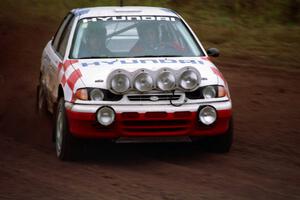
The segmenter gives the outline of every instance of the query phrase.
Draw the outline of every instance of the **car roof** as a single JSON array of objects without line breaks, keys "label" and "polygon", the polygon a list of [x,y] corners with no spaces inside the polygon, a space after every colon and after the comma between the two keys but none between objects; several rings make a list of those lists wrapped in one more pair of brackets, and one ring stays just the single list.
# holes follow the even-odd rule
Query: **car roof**
[{"label": "car roof", "polygon": [[178,15],[173,11],[167,8],[155,7],[148,7],[132,6],[128,6],[120,7],[114,6],[116,7],[99,7],[81,8],[75,9],[70,12],[74,12],[73,13],[81,18],[97,17],[102,16],[138,16],[163,16],[178,17]]}]

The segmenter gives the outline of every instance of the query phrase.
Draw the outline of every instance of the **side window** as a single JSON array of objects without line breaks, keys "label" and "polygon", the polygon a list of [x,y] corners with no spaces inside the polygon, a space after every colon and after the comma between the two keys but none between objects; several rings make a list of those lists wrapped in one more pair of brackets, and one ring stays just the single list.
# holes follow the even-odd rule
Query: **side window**
[{"label": "side window", "polygon": [[58,45],[58,53],[63,57],[64,57],[66,50],[67,45],[70,33],[72,28],[73,22],[75,18],[73,16],[71,20],[69,23],[68,23],[65,29],[62,34],[60,41]]},{"label": "side window", "polygon": [[61,36],[66,26],[70,20],[73,15],[74,14],[68,13],[70,14],[66,15],[59,28],[56,33],[52,42],[52,45],[57,52],[58,48],[58,47]]}]

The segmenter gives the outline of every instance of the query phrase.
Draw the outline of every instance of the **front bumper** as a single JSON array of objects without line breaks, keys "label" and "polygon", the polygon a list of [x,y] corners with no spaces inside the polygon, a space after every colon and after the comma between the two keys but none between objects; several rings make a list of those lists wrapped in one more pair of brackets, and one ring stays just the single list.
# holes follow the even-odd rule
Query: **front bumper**
[{"label": "front bumper", "polygon": [[[225,101],[223,102],[206,102],[202,104],[186,104],[179,107],[168,105],[160,106],[162,105],[118,105],[110,106],[116,111],[116,117],[114,123],[107,127],[105,127],[99,124],[96,119],[96,111],[102,106],[98,105],[87,105],[66,103],[67,116],[68,120],[69,130],[74,136],[85,138],[100,138],[115,139],[122,138],[139,137],[190,136],[211,136],[225,133],[229,126],[229,122],[232,116],[231,105],[231,101]],[[214,107],[217,111],[217,119],[215,123],[209,126],[201,124],[198,119],[198,112],[199,108],[208,105]]]}]

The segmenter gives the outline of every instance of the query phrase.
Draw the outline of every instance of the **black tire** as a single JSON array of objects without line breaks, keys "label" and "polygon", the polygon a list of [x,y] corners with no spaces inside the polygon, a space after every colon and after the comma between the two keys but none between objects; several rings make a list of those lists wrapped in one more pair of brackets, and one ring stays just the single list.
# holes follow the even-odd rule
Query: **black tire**
[{"label": "black tire", "polygon": [[226,153],[230,151],[233,141],[233,120],[231,119],[229,123],[229,127],[225,134],[211,137],[208,138],[207,145],[209,151],[216,153]]},{"label": "black tire", "polygon": [[54,130],[56,154],[59,159],[65,161],[69,161],[78,159],[82,149],[81,146],[82,146],[78,138],[74,137],[69,131],[68,126],[68,122],[65,109],[65,102],[63,97],[61,97],[58,102],[55,117],[55,122]]},{"label": "black tire", "polygon": [[36,112],[39,114],[45,114],[47,111],[47,106],[46,99],[45,94],[46,96],[45,90],[41,83],[40,82],[38,86],[37,86],[36,103]]}]

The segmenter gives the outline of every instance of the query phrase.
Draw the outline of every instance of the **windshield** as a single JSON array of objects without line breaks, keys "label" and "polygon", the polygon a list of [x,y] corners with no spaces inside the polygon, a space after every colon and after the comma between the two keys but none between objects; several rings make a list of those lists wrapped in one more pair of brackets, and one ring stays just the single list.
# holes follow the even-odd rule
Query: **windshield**
[{"label": "windshield", "polygon": [[71,50],[70,57],[78,59],[91,58],[108,58],[131,57],[187,57],[202,56],[203,53],[188,29],[186,27],[181,21],[180,19],[174,17],[142,16],[120,16],[116,17],[102,17],[81,19],[77,25],[76,31]]}]

